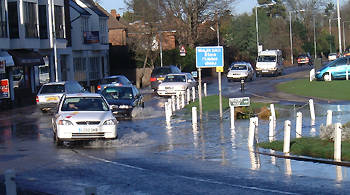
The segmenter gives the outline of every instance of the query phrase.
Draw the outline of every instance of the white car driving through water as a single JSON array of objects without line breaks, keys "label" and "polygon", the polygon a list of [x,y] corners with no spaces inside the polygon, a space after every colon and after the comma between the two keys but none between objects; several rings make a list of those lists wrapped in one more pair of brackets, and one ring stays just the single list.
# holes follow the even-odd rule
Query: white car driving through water
[{"label": "white car driving through water", "polygon": [[157,91],[158,95],[163,96],[168,96],[175,95],[181,93],[185,93],[187,89],[191,89],[193,87],[197,86],[197,83],[190,73],[180,73],[176,74],[168,74],[165,78],[163,82],[159,85]]},{"label": "white car driving through water", "polygon": [[85,140],[104,139],[117,139],[117,126],[118,122],[113,115],[107,102],[100,94],[86,93],[80,93],[78,94],[65,94],[61,99],[58,106],[57,111],[52,120],[54,138],[57,145],[61,145],[65,141]]}]

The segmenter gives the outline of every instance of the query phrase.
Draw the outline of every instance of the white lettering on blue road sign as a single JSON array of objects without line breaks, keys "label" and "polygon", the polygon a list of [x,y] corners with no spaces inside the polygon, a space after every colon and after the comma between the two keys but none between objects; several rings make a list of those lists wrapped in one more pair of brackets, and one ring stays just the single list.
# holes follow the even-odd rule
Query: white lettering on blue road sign
[{"label": "white lettering on blue road sign", "polygon": [[224,62],[223,47],[221,46],[211,46],[207,47],[197,47],[196,50],[196,67],[199,68],[207,68],[218,67],[222,67],[224,66]]}]

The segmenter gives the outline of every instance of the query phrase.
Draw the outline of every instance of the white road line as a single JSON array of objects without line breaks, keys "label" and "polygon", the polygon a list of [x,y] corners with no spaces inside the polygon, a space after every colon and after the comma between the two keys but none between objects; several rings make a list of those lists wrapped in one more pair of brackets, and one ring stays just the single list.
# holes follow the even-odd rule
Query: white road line
[{"label": "white road line", "polygon": [[[269,189],[254,187],[250,186],[238,185],[222,182],[209,179],[203,179],[194,177],[190,177],[181,175],[173,175],[173,176],[199,182],[202,182],[216,184],[229,186],[239,188],[265,192],[282,194],[295,195],[299,193],[294,193],[290,192],[282,191],[277,190]],[[92,159],[107,163],[109,163],[120,166],[133,169],[144,171],[152,171],[152,170],[125,164],[112,161],[96,157],[89,155],[73,150],[75,152],[83,156],[85,156]]]}]

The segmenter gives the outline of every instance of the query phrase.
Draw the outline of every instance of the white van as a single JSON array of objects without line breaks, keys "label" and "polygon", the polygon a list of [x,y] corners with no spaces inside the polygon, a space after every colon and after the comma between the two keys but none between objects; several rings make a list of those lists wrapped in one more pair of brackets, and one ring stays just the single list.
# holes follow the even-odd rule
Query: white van
[{"label": "white van", "polygon": [[282,54],[281,50],[267,50],[259,52],[256,64],[256,74],[259,75],[263,75],[268,74],[277,76],[278,75],[282,75],[283,69],[283,61]]}]

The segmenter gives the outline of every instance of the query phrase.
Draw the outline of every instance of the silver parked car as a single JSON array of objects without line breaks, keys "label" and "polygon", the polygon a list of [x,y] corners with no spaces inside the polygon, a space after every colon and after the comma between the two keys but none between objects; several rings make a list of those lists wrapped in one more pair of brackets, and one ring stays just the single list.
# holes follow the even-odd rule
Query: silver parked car
[{"label": "silver parked car", "polygon": [[68,93],[66,94],[73,93],[84,93],[85,91],[84,89],[78,82],[74,81],[64,81],[62,82],[53,82],[45,84],[41,87],[36,97],[36,103],[39,108],[44,112],[45,112],[54,108],[56,108],[59,101],[63,94]]},{"label": "silver parked car", "polygon": [[227,78],[229,82],[232,81],[237,80],[235,81],[246,80],[251,80],[255,79],[256,75],[255,71],[249,62],[233,62],[229,68],[229,72],[227,74]]},{"label": "silver parked car", "polygon": [[177,74],[168,74],[165,78],[163,82],[159,85],[157,91],[158,95],[163,96],[168,96],[175,95],[181,93],[185,93],[187,89],[191,89],[193,87],[198,85],[198,84],[195,79],[194,79],[190,73],[181,73]]},{"label": "silver parked car", "polygon": [[57,145],[61,145],[63,141],[89,140],[102,139],[117,139],[117,126],[118,122],[113,115],[107,102],[100,94],[90,93],[80,93],[78,94],[65,94],[61,99],[57,111],[52,120],[54,138]]}]

